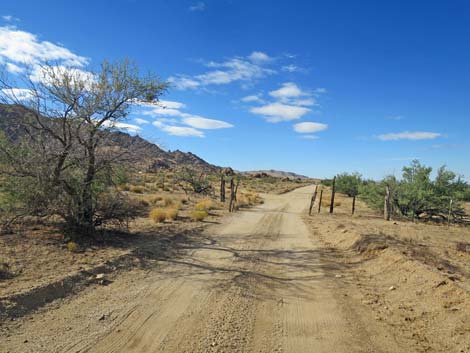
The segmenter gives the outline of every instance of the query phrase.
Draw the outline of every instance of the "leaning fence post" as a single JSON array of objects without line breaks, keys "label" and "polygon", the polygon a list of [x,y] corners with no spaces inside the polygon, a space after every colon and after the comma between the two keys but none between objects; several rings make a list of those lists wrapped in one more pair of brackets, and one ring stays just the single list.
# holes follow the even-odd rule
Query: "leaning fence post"
[{"label": "leaning fence post", "polygon": [[320,213],[322,204],[323,190],[323,188],[320,192],[319,202],[318,207],[318,213]]},{"label": "leaning fence post", "polygon": [[331,215],[334,211],[334,207],[335,193],[335,187],[336,175],[333,179],[332,190],[331,200],[330,209],[330,213]]},{"label": "leaning fence post", "polygon": [[309,210],[309,215],[311,215],[313,206],[315,202],[317,194],[318,186],[317,184],[314,191],[314,192],[311,199]]},{"label": "leaning fence post", "polygon": [[355,213],[356,197],[355,193],[353,196],[352,207],[352,215],[356,214]]},{"label": "leaning fence post", "polygon": [[220,200],[221,202],[225,202],[225,178],[223,174],[221,176],[220,194]]}]

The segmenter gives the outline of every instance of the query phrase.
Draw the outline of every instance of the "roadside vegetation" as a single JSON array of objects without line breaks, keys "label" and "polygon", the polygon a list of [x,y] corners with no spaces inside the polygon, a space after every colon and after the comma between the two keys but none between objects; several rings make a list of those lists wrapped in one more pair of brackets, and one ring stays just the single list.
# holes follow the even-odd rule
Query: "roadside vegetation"
[{"label": "roadside vegetation", "polygon": [[[393,176],[388,176],[379,181],[364,179],[359,173],[344,173],[337,175],[335,183],[336,191],[350,197],[356,196],[363,201],[372,209],[378,211],[384,211],[384,199],[388,188],[390,198],[391,212],[393,216],[411,219],[418,219],[439,221],[468,222],[468,216],[465,209],[465,203],[470,202],[470,185],[454,172],[449,170],[444,166],[440,167],[432,178],[432,168],[425,166],[415,159],[410,165],[403,167],[401,178]],[[323,180],[322,184],[326,186],[332,186],[332,180]]]}]

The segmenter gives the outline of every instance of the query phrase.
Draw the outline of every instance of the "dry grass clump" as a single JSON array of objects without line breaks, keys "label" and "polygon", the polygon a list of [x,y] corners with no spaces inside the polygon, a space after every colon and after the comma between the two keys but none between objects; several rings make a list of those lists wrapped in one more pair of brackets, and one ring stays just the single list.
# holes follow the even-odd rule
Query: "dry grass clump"
[{"label": "dry grass clump", "polygon": [[208,215],[207,211],[203,210],[195,210],[191,212],[191,217],[194,221],[198,221],[200,222],[204,220]]},{"label": "dry grass clump", "polygon": [[178,216],[179,210],[175,208],[168,208],[166,211],[166,219],[169,220],[176,220]]},{"label": "dry grass clump", "polygon": [[130,191],[130,185],[126,184],[120,184],[122,185],[118,185],[117,188],[120,191]]},{"label": "dry grass clump", "polygon": [[148,217],[156,223],[160,223],[166,220],[171,221],[178,219],[179,209],[175,207],[165,207],[167,208],[156,207],[151,210]]},{"label": "dry grass clump", "polygon": [[67,244],[67,247],[68,251],[73,252],[77,252],[79,248],[78,244],[77,243],[73,241],[69,241]]},{"label": "dry grass clump", "polygon": [[195,206],[195,210],[198,211],[207,211],[211,210],[215,208],[215,204],[212,200],[208,199],[201,199]]},{"label": "dry grass clump", "polygon": [[164,221],[167,217],[167,213],[165,209],[161,208],[155,208],[151,210],[148,217],[156,223],[160,223]]},{"label": "dry grass clump", "polygon": [[240,194],[237,199],[237,203],[238,207],[247,207],[264,203],[263,199],[259,196],[259,194],[251,192],[247,192],[247,193]]},{"label": "dry grass clump", "polygon": [[143,186],[137,185],[132,185],[129,190],[134,193],[141,194],[143,194],[145,189],[144,188]]}]

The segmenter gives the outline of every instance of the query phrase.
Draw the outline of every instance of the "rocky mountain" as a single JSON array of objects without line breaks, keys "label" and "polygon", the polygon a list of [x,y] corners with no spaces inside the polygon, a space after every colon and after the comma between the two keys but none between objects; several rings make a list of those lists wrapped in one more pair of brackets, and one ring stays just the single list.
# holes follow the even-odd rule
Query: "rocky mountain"
[{"label": "rocky mountain", "polygon": [[[165,151],[157,145],[146,140],[139,136],[133,136],[121,131],[109,131],[106,140],[106,147],[131,151],[126,158],[126,161],[139,169],[149,171],[155,171],[161,169],[172,169],[182,167],[187,167],[207,172],[218,172],[220,168],[209,163],[191,152],[173,151]],[[0,104],[0,131],[3,131],[7,137],[13,141],[17,141],[23,136],[25,132],[21,127],[21,123],[24,118],[28,114],[28,110],[24,106]]]},{"label": "rocky mountain", "polygon": [[270,169],[272,170],[263,170],[249,171],[243,172],[244,174],[256,176],[256,175],[263,176],[267,176],[279,178],[300,179],[312,179],[306,176],[297,174],[293,172],[289,172],[276,170]]}]

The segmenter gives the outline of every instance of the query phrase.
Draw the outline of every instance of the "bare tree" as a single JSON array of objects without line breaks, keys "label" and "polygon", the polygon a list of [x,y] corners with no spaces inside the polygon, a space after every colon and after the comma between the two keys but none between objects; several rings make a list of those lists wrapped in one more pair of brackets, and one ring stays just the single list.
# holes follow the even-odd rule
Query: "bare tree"
[{"label": "bare tree", "polygon": [[[21,83],[22,89],[18,89],[16,84],[12,84],[5,72],[0,79],[0,102],[23,108],[23,115],[19,126],[21,139],[14,144],[3,141],[0,146],[1,173],[17,184],[18,188],[26,188],[25,211],[37,215],[61,215],[69,225],[90,235],[97,224],[101,223],[106,212],[98,212],[100,201],[98,196],[108,192],[115,176],[113,170],[123,151],[114,149],[110,143],[110,130],[125,127],[125,118],[129,113],[132,104],[138,102],[156,102],[168,85],[152,75],[140,76],[137,67],[126,60],[118,63],[103,62],[97,72],[84,71],[73,68],[47,64],[35,69],[40,75],[33,80],[30,74],[25,75]],[[110,198],[106,197],[105,203],[109,203]],[[26,187],[30,184],[29,193]]]}]

